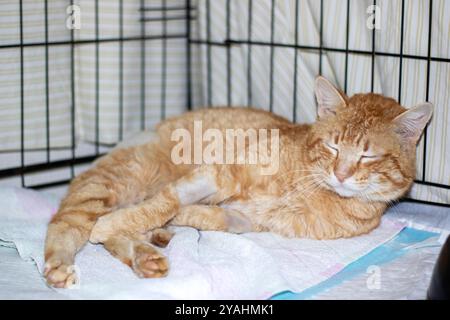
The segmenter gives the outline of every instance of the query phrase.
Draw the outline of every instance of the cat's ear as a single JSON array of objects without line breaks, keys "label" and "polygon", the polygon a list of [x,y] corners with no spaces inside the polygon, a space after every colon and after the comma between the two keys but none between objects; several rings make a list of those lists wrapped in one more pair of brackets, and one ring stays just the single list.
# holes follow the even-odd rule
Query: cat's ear
[{"label": "cat's ear", "polygon": [[318,104],[318,114],[319,118],[322,118],[335,115],[336,113],[336,108],[342,105],[346,105],[346,99],[345,94],[342,93],[337,89],[325,78],[321,76],[318,76],[315,81],[315,93]]},{"label": "cat's ear", "polygon": [[395,132],[400,135],[400,137],[406,141],[417,143],[426,125],[430,119],[433,111],[433,107],[431,103],[426,102],[418,105],[406,111],[399,115],[393,120]]}]

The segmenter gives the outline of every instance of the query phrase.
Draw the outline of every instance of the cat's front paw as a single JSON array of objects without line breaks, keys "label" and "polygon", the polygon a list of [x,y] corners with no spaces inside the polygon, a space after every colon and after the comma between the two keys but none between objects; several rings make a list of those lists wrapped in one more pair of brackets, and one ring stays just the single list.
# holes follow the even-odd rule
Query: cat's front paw
[{"label": "cat's front paw", "polygon": [[135,255],[133,260],[132,267],[134,271],[139,277],[144,278],[156,278],[163,277],[167,275],[169,269],[169,265],[167,259],[157,250],[149,244],[142,243],[134,247],[134,253]]},{"label": "cat's front paw", "polygon": [[47,260],[44,266],[44,276],[46,280],[49,285],[58,288],[69,288],[77,283],[78,279],[75,270],[74,265],[66,262],[62,259],[59,258],[55,255]]}]

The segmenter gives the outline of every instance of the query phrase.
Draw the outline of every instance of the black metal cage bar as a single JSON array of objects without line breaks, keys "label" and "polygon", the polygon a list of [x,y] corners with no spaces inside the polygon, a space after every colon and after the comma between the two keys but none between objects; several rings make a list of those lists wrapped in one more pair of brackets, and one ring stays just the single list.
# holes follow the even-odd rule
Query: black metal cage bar
[{"label": "black metal cage bar", "polygon": [[[20,55],[20,151],[20,162],[9,167],[0,169],[0,178],[20,176],[22,187],[41,188],[64,184],[74,177],[76,166],[87,163],[104,154],[100,137],[100,125],[102,121],[99,108],[101,101],[99,92],[102,85],[99,70],[101,45],[107,43],[118,43],[118,49],[118,127],[117,139],[122,140],[124,136],[124,58],[124,46],[126,42],[139,42],[141,74],[140,79],[140,127],[145,130],[147,121],[146,116],[146,87],[148,82],[146,78],[146,60],[147,50],[155,40],[162,42],[161,62],[160,113],[163,120],[167,115],[166,108],[167,98],[170,94],[167,84],[168,64],[168,41],[172,39],[184,39],[186,43],[186,109],[190,110],[193,106],[192,83],[193,47],[205,48],[206,74],[206,105],[215,104],[212,75],[214,64],[212,51],[216,49],[225,50],[226,64],[226,98],[229,105],[233,105],[233,56],[232,51],[233,47],[245,46],[247,66],[245,74],[247,85],[247,106],[253,105],[253,94],[252,83],[256,80],[252,68],[252,51],[254,47],[267,47],[270,51],[270,74],[269,109],[273,111],[274,95],[275,52],[280,48],[288,48],[294,50],[293,69],[293,88],[292,119],[297,122],[298,102],[296,92],[301,86],[297,78],[299,61],[298,52],[305,51],[319,53],[319,75],[323,67],[322,57],[328,53],[341,53],[345,55],[344,92],[348,91],[348,68],[350,56],[364,56],[371,59],[371,91],[374,91],[375,66],[377,62],[377,57],[388,57],[397,58],[399,62],[398,99],[401,103],[402,91],[403,61],[409,59],[426,62],[426,100],[429,100],[430,84],[430,69],[433,62],[450,63],[450,57],[433,56],[431,48],[432,40],[433,0],[429,0],[428,35],[427,55],[404,54],[405,0],[401,1],[400,52],[383,52],[376,48],[376,30],[372,29],[371,50],[362,50],[350,49],[349,43],[351,20],[350,11],[352,0],[343,1],[346,5],[345,48],[332,47],[324,45],[324,1],[320,0],[319,45],[302,45],[298,40],[300,31],[299,20],[300,0],[295,0],[295,41],[291,43],[280,43],[275,40],[276,18],[275,0],[270,1],[270,41],[255,40],[253,36],[254,21],[253,16],[255,1],[248,0],[247,38],[236,38],[232,31],[233,0],[226,1],[225,12],[225,24],[226,39],[222,41],[213,40],[211,33],[211,0],[199,1],[204,7],[206,23],[205,38],[198,38],[193,34],[191,25],[197,18],[195,13],[197,2],[188,0],[180,0],[178,4],[174,5],[166,0],[161,0],[159,5],[147,5],[147,1],[140,0],[140,15],[141,31],[139,36],[128,36],[124,34],[124,0],[117,0],[119,9],[118,22],[118,37],[104,37],[100,36],[99,1],[95,0],[95,37],[87,39],[75,39],[74,30],[70,30],[70,40],[50,41],[49,36],[49,23],[48,0],[43,1],[45,28],[45,41],[24,42],[23,0],[19,1],[20,26],[18,43],[0,44],[0,50],[18,48]],[[25,136],[24,81],[25,77],[24,60],[24,51],[28,48],[42,46],[45,50],[45,110],[45,141],[46,161],[29,165],[25,161]],[[70,156],[64,159],[52,159],[51,151],[55,149],[51,142],[52,130],[50,124],[51,103],[49,92],[52,80],[49,74],[49,51],[58,45],[70,48],[71,145]],[[94,45],[95,52],[95,130],[94,153],[87,155],[77,155],[76,150],[75,107],[76,97],[75,72],[76,64],[74,56],[76,48],[84,45]],[[70,168],[70,177],[59,181],[50,181],[34,185],[27,185],[25,177],[29,174],[57,168]],[[426,175],[429,138],[425,129],[423,147],[422,176],[414,181],[422,185],[449,190],[450,186],[428,180]],[[146,33],[146,24],[160,22],[163,30],[160,34]],[[169,23],[180,20],[185,21],[184,32],[170,32]],[[147,16],[149,12],[157,15]],[[378,2],[373,0],[374,6]]]},{"label": "black metal cage bar", "polygon": [[[194,18],[189,12],[194,9],[188,0],[182,0],[178,6],[168,6],[165,0],[161,0],[161,6],[145,6],[146,1],[141,0],[141,35],[124,36],[124,0],[118,0],[118,37],[110,37],[100,36],[99,0],[94,1],[94,37],[88,39],[75,37],[75,29],[70,29],[70,40],[51,40],[49,36],[49,0],[42,0],[44,16],[44,41],[24,41],[24,0],[19,0],[18,4],[19,12],[19,41],[15,43],[0,43],[0,50],[18,49],[20,56],[20,146],[19,150],[0,150],[0,156],[9,152],[16,152],[21,155],[19,163],[2,164],[0,171],[0,179],[20,176],[21,186],[38,189],[67,184],[75,175],[77,166],[91,162],[104,153],[100,139],[100,125],[102,120],[100,116],[100,95],[101,81],[99,68],[101,63],[100,56],[101,44],[112,43],[118,43],[119,65],[118,98],[118,139],[122,141],[124,133],[124,43],[137,41],[141,42],[141,54],[140,59],[142,70],[140,82],[141,102],[141,128],[145,130],[146,102],[145,90],[146,86],[145,71],[146,42],[159,41],[163,43],[162,59],[163,63],[161,77],[163,78],[161,90],[161,117],[165,118],[167,89],[165,80],[167,72],[167,41],[174,39],[186,39],[188,81],[190,70],[190,19]],[[45,84],[45,137],[45,162],[26,164],[25,114],[24,100],[26,96],[25,87],[25,71],[24,60],[25,50],[35,47],[43,47],[45,51],[44,56],[45,76],[42,80]],[[63,159],[51,159],[51,151],[61,149],[61,147],[52,147],[51,142],[52,131],[50,123],[51,105],[49,89],[53,81],[49,73],[49,50],[58,47],[68,47],[70,52],[70,131],[71,141],[69,149],[71,155]],[[76,91],[75,70],[76,66],[75,53],[77,46],[94,45],[95,68],[95,124],[94,153],[87,155],[77,155],[77,150],[75,116]],[[70,178],[54,181],[48,175],[48,182],[36,184],[27,184],[26,179],[27,175],[61,168],[70,168]],[[186,20],[185,31],[176,33],[167,31],[167,23],[178,20]],[[163,25],[162,33],[148,35],[145,31],[145,23],[158,21]],[[147,18],[145,13],[156,12],[158,17]],[[189,110],[191,98],[187,98],[187,105]],[[73,6],[76,1],[72,0],[67,4]]]}]

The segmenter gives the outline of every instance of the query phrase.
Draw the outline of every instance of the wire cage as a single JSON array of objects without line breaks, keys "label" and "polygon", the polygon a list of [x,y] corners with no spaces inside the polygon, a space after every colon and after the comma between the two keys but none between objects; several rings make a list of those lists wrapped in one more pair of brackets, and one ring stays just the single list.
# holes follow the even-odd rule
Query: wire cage
[{"label": "wire cage", "polygon": [[[20,1],[4,1],[1,17],[6,23],[0,36],[1,78],[8,77],[17,79],[5,85],[0,97],[3,114],[10,112],[15,116],[5,117],[3,124],[15,128],[16,135],[0,146],[0,183],[38,189],[64,185],[90,163],[132,132],[146,129],[161,119],[203,105],[211,106],[217,104],[254,106],[264,91],[264,108],[277,113],[278,53],[289,52],[290,61],[283,61],[290,69],[291,85],[286,95],[291,95],[283,114],[298,122],[305,121],[299,114],[303,104],[298,92],[306,90],[300,66],[307,54],[314,54],[315,74],[328,74],[326,63],[329,55],[339,55],[341,62],[340,84],[344,92],[352,94],[350,63],[355,57],[366,59],[370,65],[368,91],[377,92],[376,67],[386,59],[392,59],[395,70],[395,93],[390,94],[402,104],[405,94],[405,82],[410,81],[405,72],[405,62],[421,63],[424,78],[419,87],[424,93],[423,100],[430,101],[436,69],[443,68],[444,77],[449,78],[449,56],[433,50],[433,41],[449,37],[441,10],[450,9],[443,1],[421,0],[423,32],[417,35],[424,44],[424,51],[413,53],[405,49],[406,28],[413,3],[407,0],[394,1],[400,21],[397,26],[396,50],[383,50],[377,46],[377,37],[382,37],[385,31],[371,28],[366,48],[352,46],[355,20],[351,8],[363,4],[364,8],[386,5],[387,1],[323,0],[318,1],[300,0],[205,0],[75,1]],[[431,203],[449,207],[449,176],[437,180],[430,174],[429,151],[436,142],[426,129],[420,145],[416,185],[431,188],[439,197],[421,197],[420,192],[409,195],[408,201]],[[333,45],[325,25],[331,12],[328,5],[332,2],[342,8],[342,16],[336,36],[342,39],[342,45]],[[317,28],[317,40],[310,43],[302,41],[302,35],[311,31],[304,28],[303,10],[308,6],[314,5],[313,19]],[[292,36],[284,38],[277,35],[280,24],[280,3],[288,3],[292,20]],[[267,54],[267,90],[255,90],[262,76],[255,67],[255,53],[262,48]],[[35,88],[31,83],[30,76],[38,83],[40,100],[34,104],[29,97]],[[432,164],[448,169],[447,151],[443,149],[441,157]],[[64,71],[53,66],[57,54],[63,56]],[[62,93],[63,111],[56,107],[55,92]],[[102,110],[105,101],[115,110],[113,118]],[[40,62],[40,72],[35,72],[29,56]],[[77,11],[81,9],[81,29],[75,28]],[[265,27],[260,24],[258,15],[264,10]],[[177,73],[172,70],[175,52],[178,65]],[[108,52],[114,55],[114,65],[110,68]],[[89,113],[90,125],[79,123]],[[148,59],[157,59],[158,70],[151,69],[155,61]],[[264,28],[265,38],[255,35]],[[105,122],[114,122],[114,126],[104,128]],[[80,56],[89,59],[89,63],[80,62]],[[115,79],[113,86],[109,83],[108,76]],[[39,36],[33,36],[34,29],[39,29]],[[221,91],[214,86],[221,81]],[[440,110],[448,110],[449,105],[443,105]],[[133,107],[133,117],[126,114]],[[102,93],[103,87],[109,90],[107,95]],[[8,91],[16,95],[9,99]],[[57,129],[63,121],[65,127]]]}]

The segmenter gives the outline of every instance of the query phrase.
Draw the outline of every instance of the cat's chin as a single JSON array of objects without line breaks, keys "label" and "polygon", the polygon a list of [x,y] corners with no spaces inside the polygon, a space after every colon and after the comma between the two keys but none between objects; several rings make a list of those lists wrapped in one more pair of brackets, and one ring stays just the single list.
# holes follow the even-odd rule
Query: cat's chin
[{"label": "cat's chin", "polygon": [[348,188],[340,187],[333,187],[333,191],[339,195],[339,196],[347,198],[354,197],[358,195],[358,193],[352,190],[346,189]]}]

